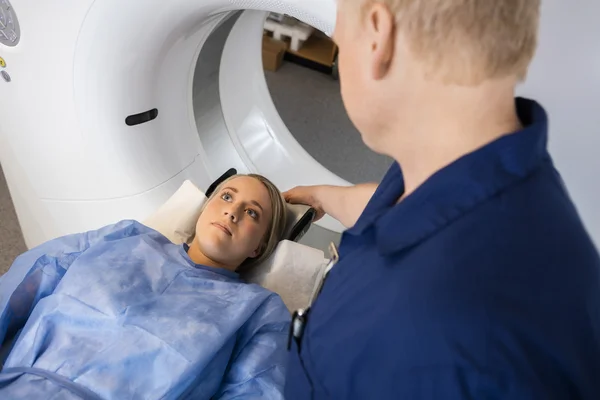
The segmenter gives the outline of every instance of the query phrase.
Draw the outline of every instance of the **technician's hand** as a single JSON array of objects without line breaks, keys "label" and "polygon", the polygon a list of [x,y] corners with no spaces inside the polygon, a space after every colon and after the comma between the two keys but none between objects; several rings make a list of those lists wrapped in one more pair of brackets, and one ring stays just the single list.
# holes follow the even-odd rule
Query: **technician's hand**
[{"label": "technician's hand", "polygon": [[283,193],[284,198],[288,203],[293,204],[301,204],[310,206],[316,210],[316,214],[314,221],[321,219],[325,214],[325,212],[321,203],[318,198],[318,192],[321,187],[319,186],[297,186],[290,190]]}]

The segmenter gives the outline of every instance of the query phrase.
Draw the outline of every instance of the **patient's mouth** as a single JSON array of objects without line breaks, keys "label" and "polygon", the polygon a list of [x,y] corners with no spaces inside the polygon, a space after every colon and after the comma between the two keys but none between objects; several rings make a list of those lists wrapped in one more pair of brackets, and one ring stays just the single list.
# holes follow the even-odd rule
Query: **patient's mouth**
[{"label": "patient's mouth", "polygon": [[232,236],[232,235],[231,231],[224,225],[216,222],[211,224],[220,229],[224,232],[230,236]]}]

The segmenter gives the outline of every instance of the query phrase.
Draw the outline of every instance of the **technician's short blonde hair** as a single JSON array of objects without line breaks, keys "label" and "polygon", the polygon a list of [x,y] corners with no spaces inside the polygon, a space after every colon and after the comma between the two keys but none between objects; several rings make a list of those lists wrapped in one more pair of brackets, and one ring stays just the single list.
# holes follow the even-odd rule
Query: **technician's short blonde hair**
[{"label": "technician's short blonde hair", "polygon": [[541,0],[341,0],[347,2],[363,2],[363,8],[378,1],[387,5],[396,17],[397,29],[403,33],[413,54],[427,66],[427,73],[439,75],[447,82],[465,85],[475,85],[485,80],[515,76],[520,80],[525,79],[528,69],[537,47]]},{"label": "technician's short blonde hair", "polygon": [[272,217],[260,247],[259,254],[256,258],[248,258],[238,267],[237,271],[241,273],[246,272],[268,259],[275,250],[278,244],[283,238],[287,222],[287,212],[286,203],[281,192],[270,180],[263,176],[258,174],[236,174],[224,180],[217,187],[201,208],[201,213],[207,204],[214,198],[218,196],[227,183],[233,179],[242,176],[247,176],[255,179],[262,183],[268,191],[272,213]]}]

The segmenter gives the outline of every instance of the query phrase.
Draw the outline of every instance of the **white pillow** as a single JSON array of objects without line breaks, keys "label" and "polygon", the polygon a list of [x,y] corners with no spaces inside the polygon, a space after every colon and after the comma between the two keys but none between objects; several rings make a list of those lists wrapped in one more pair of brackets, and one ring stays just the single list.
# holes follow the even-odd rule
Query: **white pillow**
[{"label": "white pillow", "polygon": [[191,243],[195,234],[195,230],[196,224],[201,212],[201,208],[206,199],[205,194],[187,179],[178,190],[157,210],[148,218],[143,223],[145,225],[161,233],[165,236],[172,242],[176,244]]},{"label": "white pillow", "polygon": [[[258,284],[274,292],[279,294],[290,311],[307,307],[314,288],[327,262],[322,251],[292,241],[284,240],[279,243],[274,253],[263,263],[257,266],[243,276],[246,281]],[[201,208],[206,198],[205,194],[190,181],[185,181],[182,185],[159,209],[143,222],[147,226],[161,233],[175,244],[191,243],[194,237],[196,224],[199,217]],[[297,207],[289,206],[288,211],[293,224],[297,216]]]}]

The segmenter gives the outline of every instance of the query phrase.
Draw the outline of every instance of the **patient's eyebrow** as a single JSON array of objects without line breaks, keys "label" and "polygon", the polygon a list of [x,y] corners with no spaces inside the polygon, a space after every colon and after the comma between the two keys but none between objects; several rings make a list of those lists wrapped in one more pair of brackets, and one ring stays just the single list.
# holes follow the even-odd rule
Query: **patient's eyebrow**
[{"label": "patient's eyebrow", "polygon": [[[252,200],[249,202],[255,205],[263,211],[265,211],[264,210],[260,203],[255,200]],[[223,189],[223,191],[228,190],[232,191],[233,192],[238,193],[239,191],[235,188],[231,187],[227,187]]]},{"label": "patient's eyebrow", "polygon": [[264,211],[263,208],[257,201],[253,200],[250,202],[255,205],[259,208],[262,210],[260,211]]}]

